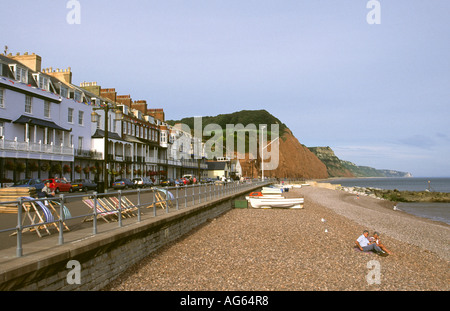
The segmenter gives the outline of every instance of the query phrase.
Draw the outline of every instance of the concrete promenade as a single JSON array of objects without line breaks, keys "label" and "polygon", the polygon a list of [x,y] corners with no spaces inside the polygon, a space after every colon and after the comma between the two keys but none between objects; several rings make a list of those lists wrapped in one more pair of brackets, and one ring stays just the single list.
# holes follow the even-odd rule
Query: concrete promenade
[{"label": "concrete promenade", "polygon": [[[165,209],[158,207],[154,210],[144,206],[152,204],[152,192],[142,192],[140,198],[142,209],[141,221],[137,223],[137,217],[123,218],[121,228],[117,222],[105,223],[99,218],[98,222],[97,234],[93,234],[93,221],[82,222],[82,217],[66,221],[71,231],[64,232],[64,243],[59,245],[58,231],[53,230],[52,235],[40,238],[33,232],[23,233],[23,257],[16,257],[15,237],[2,232],[0,255],[0,290],[15,290],[19,289],[38,290],[69,290],[76,289],[93,290],[100,289],[128,266],[124,262],[134,263],[147,256],[158,248],[190,231],[207,220],[215,217],[232,208],[232,198],[242,198],[251,191],[268,183],[252,183],[232,186],[225,188],[217,185],[215,194],[206,192],[207,186],[198,192],[200,188],[189,188],[185,195],[179,194],[178,203],[178,210],[175,199],[172,207]],[[110,274],[98,283],[90,279],[77,287],[64,285],[68,271],[65,265],[71,259],[79,260],[82,265],[83,276],[87,279],[92,275],[103,275]],[[67,203],[73,217],[78,217],[90,212],[88,207],[79,200],[69,199]],[[17,215],[1,214],[2,222],[17,221]],[[137,203],[137,195],[125,194],[132,202]],[[102,263],[109,262],[107,268]]]}]

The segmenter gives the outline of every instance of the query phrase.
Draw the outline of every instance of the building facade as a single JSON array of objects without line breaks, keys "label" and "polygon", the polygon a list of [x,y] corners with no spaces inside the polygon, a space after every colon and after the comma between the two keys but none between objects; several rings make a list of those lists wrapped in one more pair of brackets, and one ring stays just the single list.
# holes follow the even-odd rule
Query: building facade
[{"label": "building facade", "polygon": [[164,178],[177,178],[185,174],[192,174],[200,176],[207,167],[203,154],[203,143],[192,137],[191,133],[179,130],[165,123],[163,109],[149,109],[145,100],[133,101],[130,95],[120,95],[112,88],[103,89],[95,82],[84,82],[77,86],[72,83],[72,68],[65,69],[41,68],[42,59],[39,55],[26,53],[22,55],[0,55],[0,184],[9,183],[26,178],[38,178],[43,179],[57,176],[72,180],[87,178],[99,182],[107,180],[109,184],[116,179],[123,178],[148,177],[157,183]]}]

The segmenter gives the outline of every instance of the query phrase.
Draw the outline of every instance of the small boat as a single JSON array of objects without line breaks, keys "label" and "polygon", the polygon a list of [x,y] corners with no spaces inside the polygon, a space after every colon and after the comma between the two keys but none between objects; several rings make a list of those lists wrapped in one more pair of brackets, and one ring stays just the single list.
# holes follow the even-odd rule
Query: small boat
[{"label": "small boat", "polygon": [[267,198],[263,197],[249,197],[248,201],[253,208],[286,208],[299,209],[303,208],[304,198],[283,198],[285,197],[277,198]]},{"label": "small boat", "polygon": [[280,194],[264,194],[264,195],[260,192],[251,192],[247,197],[246,195],[246,200],[248,200],[251,198],[261,199],[262,198],[271,198],[276,199],[274,198],[280,199],[284,199],[284,197]]},{"label": "small boat", "polygon": [[283,191],[284,190],[280,188],[270,187],[263,187],[261,192],[264,194],[281,194]]}]

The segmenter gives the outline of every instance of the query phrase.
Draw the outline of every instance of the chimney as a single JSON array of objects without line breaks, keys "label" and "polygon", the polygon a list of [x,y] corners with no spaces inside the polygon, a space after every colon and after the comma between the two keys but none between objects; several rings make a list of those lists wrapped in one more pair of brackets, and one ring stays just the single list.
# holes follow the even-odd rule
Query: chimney
[{"label": "chimney", "polygon": [[32,70],[32,71],[39,72],[41,71],[41,68],[42,58],[34,53],[30,55],[26,52],[22,55],[19,54],[21,53],[17,53],[17,55],[13,56],[12,54],[8,54],[8,57],[21,63]]},{"label": "chimney", "polygon": [[130,95],[118,95],[117,98],[117,102],[123,105],[125,105],[131,108],[133,103],[133,102]]},{"label": "chimney", "polygon": [[117,98],[116,100],[117,94],[116,89],[101,89],[100,92],[100,96],[108,99],[114,101],[112,102],[116,102]]},{"label": "chimney", "polygon": [[97,82],[84,82],[80,84],[80,87],[86,90],[87,91],[92,93],[96,95],[96,96],[100,96],[101,86],[97,85]]},{"label": "chimney", "polygon": [[45,69],[41,72],[43,72],[48,75],[60,80],[67,84],[71,84],[72,82],[72,76],[71,67],[68,67],[68,68],[64,70],[59,68],[55,70],[54,71],[52,67]]},{"label": "chimney", "polygon": [[147,110],[147,114],[154,117],[154,118],[159,120],[161,121],[165,121],[165,117],[164,110],[160,108],[161,109],[149,109]]},{"label": "chimney", "polygon": [[147,115],[147,104],[146,100],[139,100],[134,102],[133,102],[131,107],[134,109],[141,111],[144,115]]}]

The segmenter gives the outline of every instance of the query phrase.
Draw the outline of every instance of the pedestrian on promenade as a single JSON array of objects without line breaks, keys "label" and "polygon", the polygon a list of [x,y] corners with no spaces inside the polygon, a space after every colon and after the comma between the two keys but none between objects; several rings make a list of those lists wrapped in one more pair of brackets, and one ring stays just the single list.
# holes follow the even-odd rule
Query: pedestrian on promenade
[{"label": "pedestrian on promenade", "polygon": [[49,185],[50,185],[50,181],[46,180],[48,181],[45,181],[45,185],[42,189],[40,194],[37,196],[44,198],[53,197],[55,196],[55,192],[51,189]]}]

